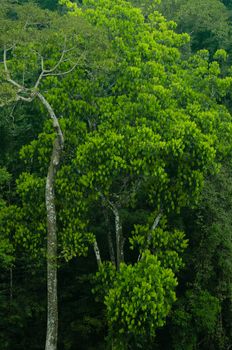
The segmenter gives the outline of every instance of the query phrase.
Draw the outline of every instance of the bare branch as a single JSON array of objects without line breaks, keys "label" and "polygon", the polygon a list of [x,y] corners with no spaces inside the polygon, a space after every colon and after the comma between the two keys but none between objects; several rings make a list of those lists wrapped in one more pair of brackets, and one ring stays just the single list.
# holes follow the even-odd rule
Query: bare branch
[{"label": "bare branch", "polygon": [[98,267],[99,269],[102,263],[101,259],[100,252],[98,245],[96,238],[93,244],[95,254],[97,262]]},{"label": "bare branch", "polygon": [[112,263],[116,266],[116,262],[114,248],[112,239],[112,235],[110,230],[107,226],[107,231],[108,245],[110,258]]},{"label": "bare branch", "polygon": [[33,90],[36,90],[38,87],[43,77],[45,72],[44,67],[44,59],[42,55],[40,55],[36,50],[35,52],[40,56],[41,64],[41,72],[33,88]]},{"label": "bare branch", "polygon": [[44,74],[44,78],[46,76],[60,76],[68,74],[72,72],[77,66],[79,62],[79,61],[75,64],[74,65],[71,69],[67,70],[69,71],[54,73],[48,73]]},{"label": "bare branch", "polygon": [[108,241],[108,246],[110,258],[112,263],[116,266],[116,261],[115,256],[114,247],[112,239],[112,234],[110,228],[110,222],[108,212],[105,210],[104,209],[103,213],[105,220],[106,224],[106,228]]},{"label": "bare branch", "polygon": [[[51,73],[57,68],[58,68],[59,65],[63,62],[68,61],[68,59],[66,60],[59,61],[55,67],[51,70],[47,70],[43,71],[45,72],[44,76],[60,76],[65,75],[70,73],[76,68],[80,61],[84,56],[85,52],[83,54],[79,56],[79,58],[69,70],[63,72]],[[68,49],[70,50],[63,51],[63,53],[67,52],[73,49]]]},{"label": "bare branch", "polygon": [[160,220],[162,216],[162,215],[163,214],[159,213],[155,220],[154,221],[154,222],[151,228],[151,231],[154,231],[158,225]]},{"label": "bare branch", "polygon": [[67,58],[65,61],[64,56],[65,54],[75,49],[73,46],[72,48],[65,50],[65,48],[62,52],[61,56],[59,60],[53,68],[47,70],[43,70],[47,73],[51,73],[55,71],[60,65],[63,62],[67,61]]},{"label": "bare branch", "polygon": [[[27,92],[30,90],[23,85],[21,85],[15,81],[11,78],[10,73],[8,69],[7,62],[7,53],[12,47],[8,49],[4,48],[3,56],[3,60],[6,77],[6,80],[18,89],[18,93],[22,92]],[[17,101],[22,100],[26,102],[31,102],[35,96],[34,93],[30,92],[30,96],[28,97],[21,96],[18,94],[16,99]]]},{"label": "bare branch", "polygon": [[66,49],[65,51],[66,43],[66,39],[67,39],[65,35],[65,37],[64,48],[61,54],[61,56],[59,60],[55,65],[54,67],[48,70],[44,70],[45,73],[51,73],[55,71],[60,65],[63,61],[64,56],[67,51]]},{"label": "bare branch", "polygon": [[115,205],[107,198],[103,195],[103,193],[96,188],[95,189],[99,194],[103,201],[104,203],[105,201],[106,206],[108,206],[113,212],[115,208]]},{"label": "bare branch", "polygon": [[[154,231],[158,225],[160,220],[162,216],[162,215],[161,211],[155,219],[153,224],[151,228],[151,231]],[[151,232],[148,236],[148,245],[149,243],[150,242],[152,237]],[[140,253],[137,260],[138,262],[142,257],[142,253]]]},{"label": "bare branch", "polygon": [[124,239],[122,229],[122,225],[118,207],[108,199],[104,199],[112,211],[114,215],[115,219],[115,229],[116,247],[117,265],[117,269],[120,270],[120,263],[124,261],[124,250],[123,252],[124,244]]},{"label": "bare branch", "polygon": [[31,97],[26,97],[18,95],[17,96],[16,100],[18,101],[21,100],[26,102],[30,102],[34,99],[34,95],[29,96]]},{"label": "bare branch", "polygon": [[114,215],[115,223],[115,228],[116,248],[116,252],[117,268],[118,272],[120,269],[120,265],[124,260],[124,246],[125,240],[123,236],[122,225],[118,206],[105,197],[101,192],[96,189],[105,203],[106,206],[111,209]]},{"label": "bare branch", "polygon": [[23,86],[19,84],[13,80],[12,80],[8,69],[7,62],[7,52],[12,48],[8,49],[4,48],[3,57],[4,68],[5,70],[6,76],[6,80],[16,87],[21,90],[21,91],[25,89],[24,86]]},{"label": "bare branch", "polygon": [[[68,59],[64,59],[65,54],[70,51],[74,49],[75,48],[71,48],[67,50],[65,48],[66,44],[65,42],[64,48],[61,54],[60,58],[53,68],[45,70],[44,65],[44,57],[37,52],[37,53],[40,57],[41,63],[41,72],[33,88],[30,89],[25,87],[24,84],[22,85],[17,82],[11,78],[9,70],[7,64],[7,52],[12,49],[13,46],[7,49],[6,47],[4,48],[3,57],[3,62],[6,76],[6,80],[18,89],[18,93],[22,92],[22,91],[30,93],[30,97],[24,97],[19,95],[17,99],[22,100],[28,102],[32,101],[32,100],[36,94],[36,90],[37,90],[42,79],[47,76],[61,76],[66,75],[72,72],[77,66],[80,60],[83,56],[83,54],[80,56],[78,61],[69,69],[67,71],[54,73],[56,72],[55,71],[61,64],[62,63],[68,61]],[[66,38],[65,41],[66,43]]]},{"label": "bare branch", "polygon": [[41,70],[43,73],[44,69],[44,59],[42,55],[41,56]]},{"label": "bare branch", "polygon": [[44,72],[43,69],[39,76],[34,86],[33,90],[36,90],[38,87],[41,81],[44,76]]}]

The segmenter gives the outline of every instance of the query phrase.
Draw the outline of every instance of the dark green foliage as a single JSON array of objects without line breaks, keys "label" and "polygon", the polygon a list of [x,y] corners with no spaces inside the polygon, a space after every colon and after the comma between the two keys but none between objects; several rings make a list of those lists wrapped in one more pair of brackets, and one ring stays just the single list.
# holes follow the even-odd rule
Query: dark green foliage
[{"label": "dark green foliage", "polygon": [[231,235],[232,180],[231,165],[230,163],[222,168],[219,174],[208,179],[205,185],[201,202],[197,210],[190,213],[185,213],[183,217],[186,227],[187,237],[189,237],[189,250],[186,259],[186,271],[182,281],[178,299],[169,323],[169,331],[171,329],[173,349],[206,349],[222,350],[226,349],[231,342],[232,337],[231,324],[230,320],[232,316],[231,294],[232,286],[230,281],[232,252]]},{"label": "dark green foliage", "polygon": [[209,0],[171,0],[155,1],[146,0],[144,1],[134,0],[129,1],[137,6],[142,8],[143,12],[147,15],[153,11],[158,10],[169,20],[174,20],[177,24],[177,30],[180,32],[186,32],[190,34],[191,38],[191,48],[194,52],[200,49],[207,49],[212,53],[219,48],[224,48],[231,51],[231,45],[230,47],[232,29],[231,22],[231,13],[229,9],[231,8],[231,1]]},{"label": "dark green foliage", "polygon": [[[51,10],[55,10],[58,9],[59,5],[59,1],[57,0],[34,0],[34,3],[41,7],[42,8]],[[18,3],[23,4],[31,1],[29,0],[18,0]]]},{"label": "dark green foliage", "polygon": [[46,287],[44,279],[45,267],[44,262],[37,261],[37,266],[21,252],[21,256],[16,258],[14,264],[16,265],[6,270],[0,269],[0,312],[1,316],[0,321],[0,339],[1,349],[6,350],[14,349],[17,350],[27,349],[42,350],[43,339],[45,335],[46,307]]},{"label": "dark green foliage", "polygon": [[[65,146],[55,188],[58,218],[59,260],[59,305],[60,309],[59,350],[147,349],[170,350],[228,350],[232,343],[232,165],[229,160],[232,145],[231,106],[231,79],[230,56],[221,47],[231,51],[231,1],[208,0],[196,1],[191,0],[137,1],[110,0],[59,1],[68,4],[67,9],[54,0],[37,0],[36,6],[26,0],[1,2],[0,23],[4,29],[0,35],[0,45],[14,43],[8,53],[7,60],[14,79],[32,87],[41,69],[41,55],[45,56],[45,68],[52,68],[59,59],[67,37],[71,38],[67,59],[63,62],[58,73],[62,73],[78,61],[71,75],[48,76],[42,83],[41,89],[56,112],[65,136]],[[44,350],[46,315],[45,253],[46,231],[44,185],[54,134],[44,110],[36,100],[30,105],[16,99],[16,91],[8,82],[1,62],[0,94],[0,350]],[[110,249],[109,236],[115,249],[115,216],[111,204],[117,207],[124,237],[124,261],[117,265]],[[92,248],[88,250],[96,238],[99,245],[103,263],[98,272]],[[57,13],[72,11],[74,16],[61,16]],[[160,213],[162,217],[156,227],[151,228]],[[178,24],[168,23],[157,11]],[[189,32],[191,37],[180,35],[175,32]]]},{"label": "dark green foliage", "polygon": [[190,0],[181,2],[179,8],[174,17],[178,24],[178,27],[181,32],[187,32],[192,35],[191,46],[193,51],[201,49],[208,49],[212,52],[219,48],[229,48],[230,42],[230,34],[231,30],[230,23],[230,14],[226,8],[219,0],[201,0],[197,1]]},{"label": "dark green foliage", "polygon": [[172,335],[173,349],[178,350],[182,350],[186,349],[190,350],[195,349],[208,349],[213,344],[212,340],[215,336],[217,329],[220,310],[220,302],[217,297],[212,296],[209,292],[196,289],[187,290],[187,291],[185,296],[177,302],[175,311],[173,312],[172,319]]}]

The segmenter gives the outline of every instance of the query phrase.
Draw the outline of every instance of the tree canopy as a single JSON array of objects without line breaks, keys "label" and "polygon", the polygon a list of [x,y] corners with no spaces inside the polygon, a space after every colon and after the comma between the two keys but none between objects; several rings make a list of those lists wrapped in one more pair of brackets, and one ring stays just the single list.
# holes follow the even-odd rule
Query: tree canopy
[{"label": "tree canopy", "polygon": [[[57,329],[57,302],[52,304],[51,299],[56,297],[56,275],[58,270],[58,294],[61,316],[58,337],[58,349],[92,348],[133,349],[224,349],[229,346],[231,338],[231,313],[225,308],[230,307],[230,280],[224,276],[230,274],[230,221],[226,213],[230,203],[230,158],[232,142],[231,105],[231,71],[228,54],[224,49],[229,47],[230,30],[228,4],[223,5],[219,0],[196,2],[180,0],[173,2],[86,0],[79,2],[60,0],[59,5],[48,1],[37,1],[38,5],[27,1],[14,2],[4,1],[0,11],[2,30],[0,37],[2,60],[0,67],[1,142],[0,185],[2,192],[0,199],[0,255],[3,297],[0,301],[0,307],[6,315],[6,324],[17,329],[18,346],[39,349],[45,348],[45,321],[37,324],[39,315],[45,314],[44,291],[39,292],[44,302],[35,302],[30,290],[14,276],[24,264],[26,269],[32,266],[33,283],[45,285],[45,263],[47,260],[48,311],[47,336]],[[29,326],[30,319],[40,330],[40,344],[34,344],[31,333],[27,339],[18,336],[19,321],[14,320],[18,313],[23,329]],[[26,294],[32,305],[27,315],[17,310],[20,301],[15,288]],[[15,347],[16,338],[8,341],[9,333],[8,328],[0,338],[4,350]],[[46,350],[57,350],[55,334],[52,341],[46,341]],[[10,278],[7,301],[3,289],[11,273]],[[166,344],[166,335],[170,335],[170,343]],[[75,309],[67,304],[69,297]],[[70,322],[70,329],[63,323]]]}]

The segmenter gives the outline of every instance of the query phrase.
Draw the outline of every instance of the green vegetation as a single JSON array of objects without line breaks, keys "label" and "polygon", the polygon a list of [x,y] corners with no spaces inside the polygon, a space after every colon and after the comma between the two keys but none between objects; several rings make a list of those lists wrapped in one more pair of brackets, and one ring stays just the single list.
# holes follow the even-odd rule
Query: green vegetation
[{"label": "green vegetation", "polygon": [[232,133],[231,96],[231,46],[230,3],[217,0],[203,1],[180,0],[146,1],[106,0],[14,1],[4,0],[1,6],[0,63],[0,307],[0,348],[4,350],[110,349],[227,350],[232,342],[231,272],[232,268],[231,213],[232,174],[231,167]]}]

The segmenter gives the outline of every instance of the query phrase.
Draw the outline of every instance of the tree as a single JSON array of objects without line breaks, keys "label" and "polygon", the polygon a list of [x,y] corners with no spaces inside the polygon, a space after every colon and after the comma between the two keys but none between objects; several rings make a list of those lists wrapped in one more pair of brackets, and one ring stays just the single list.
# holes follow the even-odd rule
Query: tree
[{"label": "tree", "polygon": [[229,13],[223,4],[219,1],[202,1],[196,2],[188,1],[181,6],[176,16],[176,19],[179,25],[179,30],[187,32],[192,34],[192,47],[194,51],[198,49],[208,49],[212,52],[214,52],[219,48],[228,48],[229,40],[230,29],[229,22]]},{"label": "tree", "polygon": [[[51,153],[49,159],[49,164],[46,177],[45,194],[47,225],[47,312],[47,323],[46,350],[51,350],[56,349],[57,345],[58,318],[57,297],[57,215],[55,201],[55,183],[57,171],[59,167],[64,146],[64,137],[61,129],[60,122],[52,106],[43,92],[42,82],[45,78],[52,77],[59,77],[71,73],[84,56],[80,49],[79,39],[81,39],[81,35],[79,31],[84,22],[76,20],[75,18],[71,21],[66,17],[60,17],[47,11],[43,11],[31,4],[18,6],[13,6],[9,4],[4,4],[1,9],[2,20],[4,28],[3,34],[0,39],[3,52],[3,56],[1,94],[1,103],[3,106],[15,102],[32,102],[37,98],[51,119],[54,132],[52,139],[53,144]],[[87,25],[82,31],[86,29]]]},{"label": "tree", "polygon": [[[40,7],[46,9],[52,10],[56,10],[58,7],[58,0],[35,0],[35,3]],[[18,0],[18,3],[21,4],[27,3],[31,1],[29,0]]]},{"label": "tree", "polygon": [[[216,60],[210,64],[208,51],[201,52],[183,62],[178,47],[182,47],[189,39],[185,34],[181,36],[173,32],[173,22],[168,23],[158,12],[144,17],[140,11],[124,1],[111,2],[110,1],[84,1],[82,8],[68,1],[62,1],[75,13],[83,16],[97,26],[105,28],[112,43],[116,56],[118,67],[111,79],[112,83],[105,96],[93,99],[98,111],[91,122],[94,126],[78,148],[70,167],[65,169],[71,179],[76,170],[76,181],[86,188],[87,197],[94,207],[104,208],[108,222],[105,226],[107,230],[113,227],[115,241],[112,245],[110,232],[103,242],[109,240],[109,250],[110,264],[102,264],[102,247],[95,242],[95,250],[100,272],[98,276],[101,282],[106,284],[104,298],[111,334],[115,340],[114,346],[128,347],[140,342],[137,334],[144,334],[143,341],[150,335],[154,335],[156,328],[162,324],[174,299],[175,275],[181,265],[181,254],[186,244],[180,231],[171,234],[173,228],[169,222],[167,226],[158,227],[161,216],[169,218],[171,213],[176,213],[183,207],[193,206],[199,198],[203,186],[204,178],[208,173],[217,170],[216,154],[223,153],[226,146],[225,138],[230,136],[231,117],[227,109],[219,102],[225,88],[231,86],[231,78],[222,78],[219,64]],[[169,304],[164,308],[160,296],[153,297],[160,300],[160,313],[155,317],[142,307],[143,294],[137,293],[153,274],[141,275],[145,262],[161,277],[169,271],[170,283],[167,290],[163,282],[163,293],[167,296],[169,292],[172,297],[163,300]],[[132,258],[133,264],[124,265],[130,259],[127,252],[129,245],[136,246],[136,242],[139,248],[138,256]],[[165,237],[169,235],[180,241],[180,249],[174,246],[172,240],[167,241]],[[129,217],[143,209],[143,218],[136,217],[128,224]],[[161,243],[155,248],[156,235],[160,235],[167,245]],[[117,298],[118,294],[126,302],[121,305]],[[74,186],[69,183],[63,191],[68,192],[68,188]],[[135,239],[131,237],[133,230],[136,234]],[[150,288],[154,290],[156,286],[151,283]],[[218,56],[223,56],[223,52],[218,52]],[[116,271],[113,265],[116,259]],[[156,305],[153,299],[151,305]]]},{"label": "tree", "polygon": [[206,182],[201,200],[198,207],[193,211],[187,212],[183,217],[189,239],[189,252],[186,263],[185,277],[188,281],[187,285],[183,284],[182,291],[173,314],[170,326],[173,340],[173,348],[178,349],[187,348],[208,349],[213,346],[216,349],[224,349],[230,346],[232,337],[230,324],[231,314],[231,282],[229,277],[231,273],[231,225],[230,221],[231,181],[231,168],[230,161],[226,160],[219,174],[209,177]]},{"label": "tree", "polygon": [[[58,244],[58,260],[63,257],[67,260],[87,253],[87,245],[92,244],[95,250],[98,266],[94,289],[105,308],[109,331],[108,338],[110,347],[123,349],[151,347],[158,328],[163,326],[176,298],[175,291],[178,273],[183,265],[182,256],[187,244],[183,231],[183,226],[175,219],[183,208],[191,208],[196,205],[200,197],[205,177],[218,172],[220,160],[231,150],[228,146],[231,142],[231,116],[224,104],[231,86],[231,77],[224,75],[221,65],[226,58],[226,54],[222,49],[217,52],[213,61],[209,59],[209,51],[203,50],[185,60],[182,55],[189,40],[188,36],[174,33],[175,23],[166,21],[159,13],[143,13],[126,1],[89,1],[83,1],[80,8],[71,1],[66,1],[73,15],[61,17],[54,13],[34,11],[34,7],[23,6],[3,12],[4,24],[9,40],[17,43],[9,50],[5,49],[4,78],[1,85],[1,104],[5,107],[17,101],[16,107],[32,99],[39,117],[46,113],[46,107],[56,115],[64,117],[57,119],[66,138],[59,167],[49,167],[53,173]],[[16,200],[1,213],[1,232],[26,250],[37,257],[43,255],[43,245],[46,235],[46,211],[44,191],[52,150],[52,144],[56,144],[57,134],[49,120],[44,123],[44,116],[36,138],[20,150],[20,157],[25,163],[23,170],[16,182]],[[186,293],[187,299],[192,301],[191,308],[186,309],[187,313],[198,315],[204,329],[211,331],[220,308],[215,297],[203,289],[198,294],[202,305],[207,301],[208,309],[212,308],[209,320],[202,317],[196,300],[191,293]],[[24,25],[28,9],[34,14]],[[6,39],[3,33],[2,38],[3,47]],[[12,31],[12,21],[17,29]],[[56,264],[51,264],[51,268],[56,269]],[[71,74],[63,74],[71,70]]]},{"label": "tree", "polygon": [[226,7],[228,3],[218,0],[209,1],[209,0],[200,1],[184,0],[167,0],[159,2],[147,0],[148,1],[140,1],[132,0],[132,4],[141,8],[146,16],[152,13],[154,10],[159,11],[169,20],[174,20],[177,24],[177,30],[181,33],[185,32],[189,34],[191,38],[190,44],[193,52],[202,49],[208,49],[212,55],[219,48],[230,50],[230,38],[231,32],[230,19],[231,13]]}]

